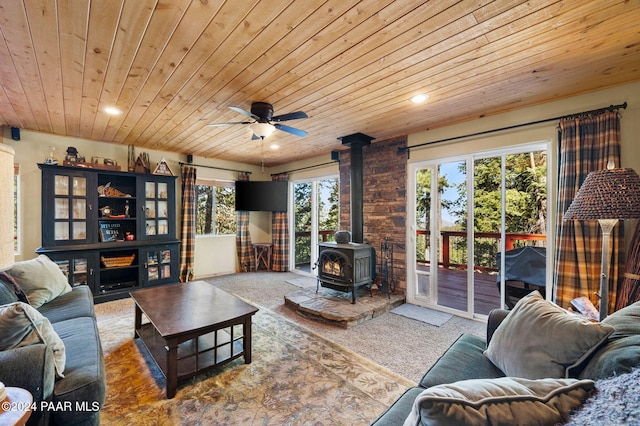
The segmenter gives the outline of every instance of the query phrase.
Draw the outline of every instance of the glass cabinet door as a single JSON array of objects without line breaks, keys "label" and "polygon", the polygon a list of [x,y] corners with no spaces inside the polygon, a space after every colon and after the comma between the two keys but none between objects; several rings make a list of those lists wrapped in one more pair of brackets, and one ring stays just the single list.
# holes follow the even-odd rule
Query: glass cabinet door
[{"label": "glass cabinet door", "polygon": [[63,253],[52,253],[48,255],[58,266],[66,277],[69,283],[73,287],[84,285],[88,285],[93,290],[94,280],[95,252],[89,252],[84,254],[80,253],[75,253],[65,252]]},{"label": "glass cabinet door", "polygon": [[145,180],[144,185],[144,201],[142,207],[144,214],[144,228],[141,232],[146,239],[167,239],[168,235],[173,235],[173,229],[169,229],[173,226],[173,218],[170,217],[174,200],[172,197],[173,192],[169,185],[173,185],[173,181],[170,182],[157,178],[153,180]]},{"label": "glass cabinet door", "polygon": [[163,282],[178,282],[178,244],[173,244],[165,244],[152,247],[142,252],[144,262],[143,275],[142,280],[147,285],[154,285]]},{"label": "glass cabinet door", "polygon": [[48,236],[45,240],[44,245],[76,244],[89,242],[92,237],[88,231],[88,218],[91,207],[87,191],[89,186],[87,176],[81,174],[55,173],[52,177],[52,214],[43,213],[47,219],[47,223],[42,225],[47,228],[43,234]]}]

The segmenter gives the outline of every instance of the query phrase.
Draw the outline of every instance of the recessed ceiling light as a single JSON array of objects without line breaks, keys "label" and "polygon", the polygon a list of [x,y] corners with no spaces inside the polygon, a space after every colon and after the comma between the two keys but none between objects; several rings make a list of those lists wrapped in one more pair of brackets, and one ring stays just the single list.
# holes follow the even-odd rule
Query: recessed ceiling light
[{"label": "recessed ceiling light", "polygon": [[416,104],[421,103],[429,99],[429,95],[425,94],[419,94],[412,96],[410,99],[411,102],[416,103]]},{"label": "recessed ceiling light", "polygon": [[111,115],[118,115],[122,114],[122,110],[119,109],[115,107],[109,106],[107,106],[103,108],[103,111]]},{"label": "recessed ceiling light", "polygon": [[274,150],[279,148],[279,145],[275,144],[271,144],[270,147],[271,149],[275,149]]}]

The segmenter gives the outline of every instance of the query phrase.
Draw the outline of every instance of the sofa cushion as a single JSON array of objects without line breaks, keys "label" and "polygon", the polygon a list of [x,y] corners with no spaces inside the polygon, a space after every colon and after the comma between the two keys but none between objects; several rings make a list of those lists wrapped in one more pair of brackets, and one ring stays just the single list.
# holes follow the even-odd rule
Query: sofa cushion
[{"label": "sofa cushion", "polygon": [[34,259],[15,263],[11,269],[7,271],[17,282],[26,294],[30,304],[36,308],[71,290],[66,278],[58,266],[45,255],[41,255]]},{"label": "sofa cushion", "polygon": [[93,296],[89,287],[85,285],[74,287],[71,292],[66,293],[41,306],[38,310],[53,323],[73,318],[87,316],[94,316],[94,309]]},{"label": "sofa cushion", "polygon": [[576,368],[579,378],[604,379],[612,376],[630,372],[634,368],[640,366],[640,302],[636,302],[606,317],[602,322],[613,327],[615,331],[609,337],[605,345],[598,349],[587,362]]},{"label": "sofa cushion", "polygon": [[478,379],[503,377],[504,375],[493,363],[482,354],[486,347],[486,343],[484,339],[470,334],[462,334],[451,346],[432,366],[420,381],[420,386],[427,388],[433,386],[468,379]]},{"label": "sofa cushion", "polygon": [[97,326],[95,319],[90,317],[79,317],[55,323],[53,326],[65,345],[69,353],[74,355],[68,358],[64,379],[56,382],[53,394],[53,402],[61,406],[68,406],[66,401],[70,402],[71,410],[56,412],[56,424],[71,424],[84,423],[86,419],[93,418],[98,415],[98,410],[105,401],[106,385],[104,359]]},{"label": "sofa cushion", "polygon": [[424,425],[467,425],[556,424],[567,421],[572,410],[582,405],[594,388],[594,382],[590,380],[562,379],[543,379],[533,380],[511,377],[505,377],[494,379],[467,380],[444,385],[438,385],[425,390],[416,398],[411,413],[405,421],[405,426]]},{"label": "sofa cushion", "polygon": [[401,425],[405,420],[412,409],[415,400],[425,388],[417,387],[409,388],[409,389],[395,401],[393,405],[389,407],[386,411],[379,416],[377,420],[372,423],[372,426],[386,426],[384,425],[394,426]]},{"label": "sofa cushion", "polygon": [[568,377],[569,370],[589,357],[614,332],[614,328],[608,324],[593,323],[569,312],[542,298],[539,292],[534,291],[520,300],[496,330],[485,352],[486,357],[490,360],[508,376],[521,377],[531,379]]},{"label": "sofa cushion", "polygon": [[34,307],[22,302],[16,302],[12,304],[0,306],[0,350],[4,351],[9,349],[43,343],[50,347],[53,353],[56,372],[59,377],[64,377],[63,372],[65,368],[66,358],[66,353],[64,343],[57,334],[48,319],[40,314]]},{"label": "sofa cushion", "polygon": [[25,294],[13,277],[4,271],[0,272],[0,305],[12,303],[19,301],[26,303],[30,303],[29,302]]},{"label": "sofa cushion", "polygon": [[579,373],[579,378],[587,378],[595,380],[605,379],[612,376],[630,372],[635,368],[640,367],[640,335],[635,335],[609,341],[606,345],[598,349],[590,359],[586,365]]}]

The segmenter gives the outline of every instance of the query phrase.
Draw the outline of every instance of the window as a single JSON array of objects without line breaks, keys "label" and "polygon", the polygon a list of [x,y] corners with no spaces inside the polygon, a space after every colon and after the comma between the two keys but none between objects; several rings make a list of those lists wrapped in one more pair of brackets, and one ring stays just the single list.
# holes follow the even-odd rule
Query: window
[{"label": "window", "polygon": [[20,252],[19,240],[20,241],[18,233],[20,228],[19,223],[19,217],[20,219],[19,210],[19,187],[20,189],[19,180],[19,165],[14,163],[14,252],[17,256]]},{"label": "window", "polygon": [[235,190],[234,183],[229,181],[207,180],[198,179],[196,183],[197,185],[197,198],[196,235],[227,235],[236,233]]},{"label": "window", "polygon": [[295,263],[295,269],[311,273],[312,259],[317,259],[317,247],[320,242],[332,241],[334,232],[339,229],[339,181],[336,175],[304,181],[293,182],[294,211],[293,218],[293,249],[291,255]]},{"label": "window", "polygon": [[504,148],[497,152],[485,152],[452,158],[439,159],[411,164],[412,217],[416,233],[411,255],[416,259],[411,265],[413,282],[408,283],[408,303],[436,306],[463,312],[470,316],[487,315],[491,309],[503,307],[504,285],[499,279],[496,286],[496,276],[501,267],[498,263],[500,253],[524,246],[546,247],[547,213],[547,159],[548,143],[542,142]]}]

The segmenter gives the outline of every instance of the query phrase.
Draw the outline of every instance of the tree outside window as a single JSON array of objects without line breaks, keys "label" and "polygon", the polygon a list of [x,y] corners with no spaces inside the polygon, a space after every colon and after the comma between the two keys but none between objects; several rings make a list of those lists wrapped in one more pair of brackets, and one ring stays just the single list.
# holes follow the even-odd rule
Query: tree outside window
[{"label": "tree outside window", "polygon": [[235,191],[234,183],[225,181],[209,181],[197,179],[197,198],[196,235],[227,235],[236,233]]}]

